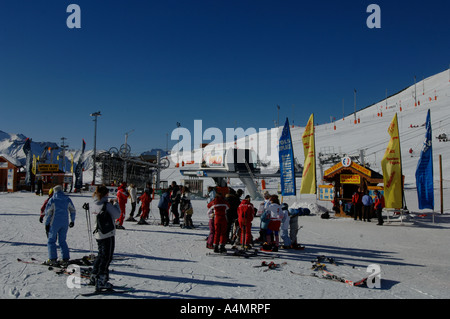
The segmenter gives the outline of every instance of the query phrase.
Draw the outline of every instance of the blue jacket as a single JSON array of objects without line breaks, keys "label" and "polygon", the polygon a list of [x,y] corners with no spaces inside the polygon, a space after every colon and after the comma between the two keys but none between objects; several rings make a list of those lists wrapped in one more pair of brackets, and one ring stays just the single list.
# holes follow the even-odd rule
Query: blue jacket
[{"label": "blue jacket", "polygon": [[68,227],[69,223],[69,214],[70,216],[70,221],[74,223],[75,219],[76,211],[71,199],[61,190],[54,193],[47,203],[45,217],[45,225],[60,227]]},{"label": "blue jacket", "polygon": [[158,208],[167,209],[168,209],[170,201],[169,193],[166,192],[161,195],[158,205]]},{"label": "blue jacket", "polygon": [[268,210],[264,210],[264,211],[260,217],[260,228],[263,229],[267,229],[270,221],[270,212]]},{"label": "blue jacket", "polygon": [[372,198],[368,195],[364,195],[362,199],[362,202],[364,206],[370,206],[374,203],[373,202]]}]

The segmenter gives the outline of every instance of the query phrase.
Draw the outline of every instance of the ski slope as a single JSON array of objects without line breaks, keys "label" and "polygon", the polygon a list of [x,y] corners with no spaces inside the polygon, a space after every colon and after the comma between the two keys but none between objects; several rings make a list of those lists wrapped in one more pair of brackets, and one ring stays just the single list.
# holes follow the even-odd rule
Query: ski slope
[{"label": "ski slope", "polygon": [[[329,203],[316,201],[315,196],[307,195],[284,198],[288,204],[311,208],[312,215],[300,217],[299,242],[307,246],[303,251],[279,250],[279,258],[249,259],[207,256],[211,251],[205,248],[205,241],[208,231],[205,200],[193,200],[195,230],[185,229],[174,226],[164,227],[158,225],[157,197],[152,204],[150,225],[125,224],[125,230],[116,232],[116,257],[111,266],[111,283],[136,288],[133,293],[116,296],[98,296],[90,298],[111,299],[115,298],[190,299],[218,298],[223,299],[444,299],[450,298],[450,239],[448,232],[450,227],[449,200],[448,201],[450,157],[448,144],[433,139],[436,214],[418,209],[414,175],[425,134],[426,111],[430,108],[434,137],[450,128],[450,84],[447,71],[425,79],[425,95],[422,94],[423,82],[416,84],[420,106],[414,106],[414,85],[396,95],[358,112],[359,124],[355,125],[353,115],[332,123],[316,126],[316,147],[318,151],[326,149],[349,155],[359,154],[359,149],[364,149],[366,158],[372,169],[381,172],[380,164],[389,139],[387,129],[395,113],[398,113],[402,151],[403,172],[406,177],[406,201],[412,217],[405,221],[392,220],[380,228],[373,219],[371,223],[345,218],[320,219],[320,214],[331,207]],[[0,299],[61,299],[84,298],[79,294],[93,289],[88,287],[68,288],[66,275],[58,275],[42,266],[17,262],[17,258],[45,260],[47,256],[46,238],[43,225],[38,222],[40,208],[46,198],[25,192],[0,193]],[[367,266],[375,264],[381,267],[381,288],[356,287],[311,276],[311,263],[319,254],[334,258],[338,264],[326,264],[328,270],[352,280],[358,280],[368,275]],[[92,200],[90,192],[70,195],[78,211],[75,227],[69,230],[68,242],[73,258],[79,258],[90,254],[86,217],[81,205]],[[303,151],[300,140],[304,127],[294,127],[291,132],[294,139],[294,155],[303,163]],[[440,214],[438,154],[443,157],[444,185],[444,214]],[[161,179],[179,181],[182,177],[178,169],[172,168],[163,171]],[[285,264],[274,270],[256,267],[262,260]],[[270,192],[276,193],[278,180],[270,180],[267,185]],[[259,220],[254,219],[252,233],[257,237]],[[277,154],[271,154],[270,160],[273,167],[277,165]],[[232,181],[232,186],[239,185],[238,181]]]}]

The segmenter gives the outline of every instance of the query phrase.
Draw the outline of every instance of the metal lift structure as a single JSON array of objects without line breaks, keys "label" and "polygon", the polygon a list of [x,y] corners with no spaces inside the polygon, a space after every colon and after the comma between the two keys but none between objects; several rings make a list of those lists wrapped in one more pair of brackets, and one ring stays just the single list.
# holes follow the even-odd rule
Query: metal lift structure
[{"label": "metal lift structure", "polygon": [[[275,178],[280,178],[280,170],[274,173],[270,173],[262,174],[256,152],[249,149],[229,148],[225,150],[215,152],[216,154],[203,153],[202,161],[197,167],[183,168],[179,168],[182,176],[204,178],[212,178],[217,186],[225,187],[229,178],[237,178],[241,180],[246,187],[249,194],[253,199],[261,199],[262,196],[258,188],[256,180],[260,179]],[[295,171],[296,177],[301,178],[303,170],[302,165],[295,164]]]}]

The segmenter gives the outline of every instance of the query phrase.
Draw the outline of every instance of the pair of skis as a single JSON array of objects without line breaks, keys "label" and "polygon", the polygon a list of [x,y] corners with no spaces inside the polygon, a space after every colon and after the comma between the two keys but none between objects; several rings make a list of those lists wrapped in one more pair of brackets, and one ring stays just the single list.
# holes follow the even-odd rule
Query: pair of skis
[{"label": "pair of skis", "polygon": [[208,253],[205,255],[216,257],[220,256],[230,258],[248,258],[246,259],[255,258],[262,258],[266,259],[271,258],[279,258],[280,256],[281,255],[270,253],[264,253],[259,251],[255,249],[244,250],[240,250],[236,249],[237,250],[228,251],[225,253]]},{"label": "pair of skis", "polygon": [[326,270],[322,270],[322,274],[320,275],[316,273],[307,274],[299,273],[292,271],[290,272],[293,274],[303,276],[310,276],[315,277],[320,279],[324,279],[338,282],[345,283],[351,286],[362,286],[366,284],[368,279],[369,278],[365,277],[359,281],[355,281],[349,280],[343,277],[335,275],[330,272]]},{"label": "pair of skis", "polygon": [[[59,264],[47,264],[36,259],[32,258],[29,260],[24,260],[17,257],[17,261],[22,263],[34,265],[45,266],[48,270],[53,271],[59,275],[64,274],[69,276],[74,274],[74,271],[69,271],[65,265]],[[129,293],[135,291],[135,289],[131,287],[123,286],[114,286],[110,289],[104,289],[96,290],[92,292],[82,293],[78,295],[88,297],[100,295],[117,294],[122,294]],[[81,278],[90,279],[91,269],[80,269],[81,273],[79,274]],[[67,263],[68,265],[73,264],[78,264],[86,265],[86,259],[82,258],[83,259],[72,260]],[[88,284],[82,284],[88,286]]]},{"label": "pair of skis", "polygon": [[131,287],[123,286],[113,286],[112,288],[106,289],[102,289],[96,290],[92,292],[82,293],[78,295],[85,297],[89,297],[103,295],[114,295],[131,293],[135,291],[135,289]]},{"label": "pair of skis", "polygon": [[326,265],[322,262],[328,261],[330,264],[337,265],[335,259],[321,255],[316,257],[316,259],[311,261],[312,264],[311,270],[322,272],[319,274],[316,272],[309,274],[298,273],[293,271],[291,271],[292,274],[304,276],[312,276],[317,278],[329,280],[338,282],[345,283],[351,286],[361,286],[367,284],[368,277],[365,277],[360,280],[356,281],[351,280],[344,278],[346,277],[336,275],[327,270],[326,269]]},{"label": "pair of skis", "polygon": [[[31,258],[31,260],[23,260],[17,257],[17,261],[23,263],[27,264],[31,264],[43,266],[46,266],[48,270],[53,271],[58,274],[61,274],[70,275],[74,274],[74,271],[68,271],[67,267],[74,264],[82,266],[88,266],[88,263],[87,265],[84,259],[82,259],[72,260],[64,264],[64,265],[60,263],[52,264],[48,264],[44,262],[39,261],[34,258]],[[80,266],[80,277],[85,278],[89,278],[91,270],[90,268],[81,268]]]}]

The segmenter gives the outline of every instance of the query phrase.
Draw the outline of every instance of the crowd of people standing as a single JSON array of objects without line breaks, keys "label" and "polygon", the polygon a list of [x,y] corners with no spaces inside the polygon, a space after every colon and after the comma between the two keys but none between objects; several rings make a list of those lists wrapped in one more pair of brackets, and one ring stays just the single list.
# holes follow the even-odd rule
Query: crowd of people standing
[{"label": "crowd of people standing", "polygon": [[[217,253],[222,253],[226,251],[225,245],[230,243],[233,248],[239,245],[245,250],[251,249],[256,244],[260,244],[262,250],[269,251],[278,251],[280,244],[280,233],[283,244],[281,248],[288,249],[302,249],[302,246],[297,243],[297,236],[299,228],[298,223],[298,212],[290,212],[286,203],[281,204],[277,195],[271,195],[267,192],[264,193],[264,201],[257,210],[251,202],[251,198],[248,194],[244,199],[240,199],[243,193],[241,189],[237,191],[230,189],[226,195],[212,187],[208,189],[207,203],[210,233],[207,239],[206,247],[213,250]],[[254,239],[252,235],[252,223],[256,215],[260,217],[259,237]]]},{"label": "crowd of people standing", "polygon": [[[230,244],[234,246],[241,245],[242,249],[251,249],[253,245],[260,243],[262,250],[277,251],[280,244],[280,235],[283,243],[282,248],[290,248],[301,249],[297,242],[298,222],[298,217],[290,213],[286,204],[280,204],[278,196],[265,193],[265,201],[256,209],[248,195],[241,199],[244,192],[240,189],[236,191],[229,189],[226,194],[211,187],[208,191],[207,207],[208,211],[210,233],[207,239],[207,247],[218,253],[226,252],[225,245]],[[138,224],[148,224],[145,220],[149,218],[150,204],[153,199],[153,190],[148,182],[142,194],[138,197],[135,185],[123,183],[118,187],[116,197],[109,198],[109,188],[103,185],[97,187],[93,195],[92,211],[90,212],[94,217],[94,229],[93,236],[97,242],[98,253],[92,269],[91,282],[98,289],[109,289],[109,265],[114,254],[116,229],[125,229],[123,225],[124,221],[138,221],[134,218],[139,218]],[[41,208],[39,221],[45,224],[49,259],[46,264],[51,265],[62,264],[57,259],[57,240],[61,250],[63,263],[68,263],[70,259],[69,248],[66,241],[68,229],[74,226],[76,211],[71,199],[63,191],[62,186],[56,186],[49,192],[49,196]],[[170,222],[169,211],[172,215],[172,223],[176,225],[183,219],[183,228],[194,228],[192,220],[193,207],[188,196],[189,191],[187,187],[180,186],[173,182],[167,190],[161,194],[158,204],[161,220],[160,225],[167,226]],[[103,213],[108,214],[112,225],[111,229],[103,230],[99,225],[99,216]],[[260,217],[259,238],[254,239],[252,232],[252,224],[256,216]],[[131,205],[131,210],[126,220],[126,206],[129,198]],[[136,210],[139,203],[141,204],[136,215]]]}]

